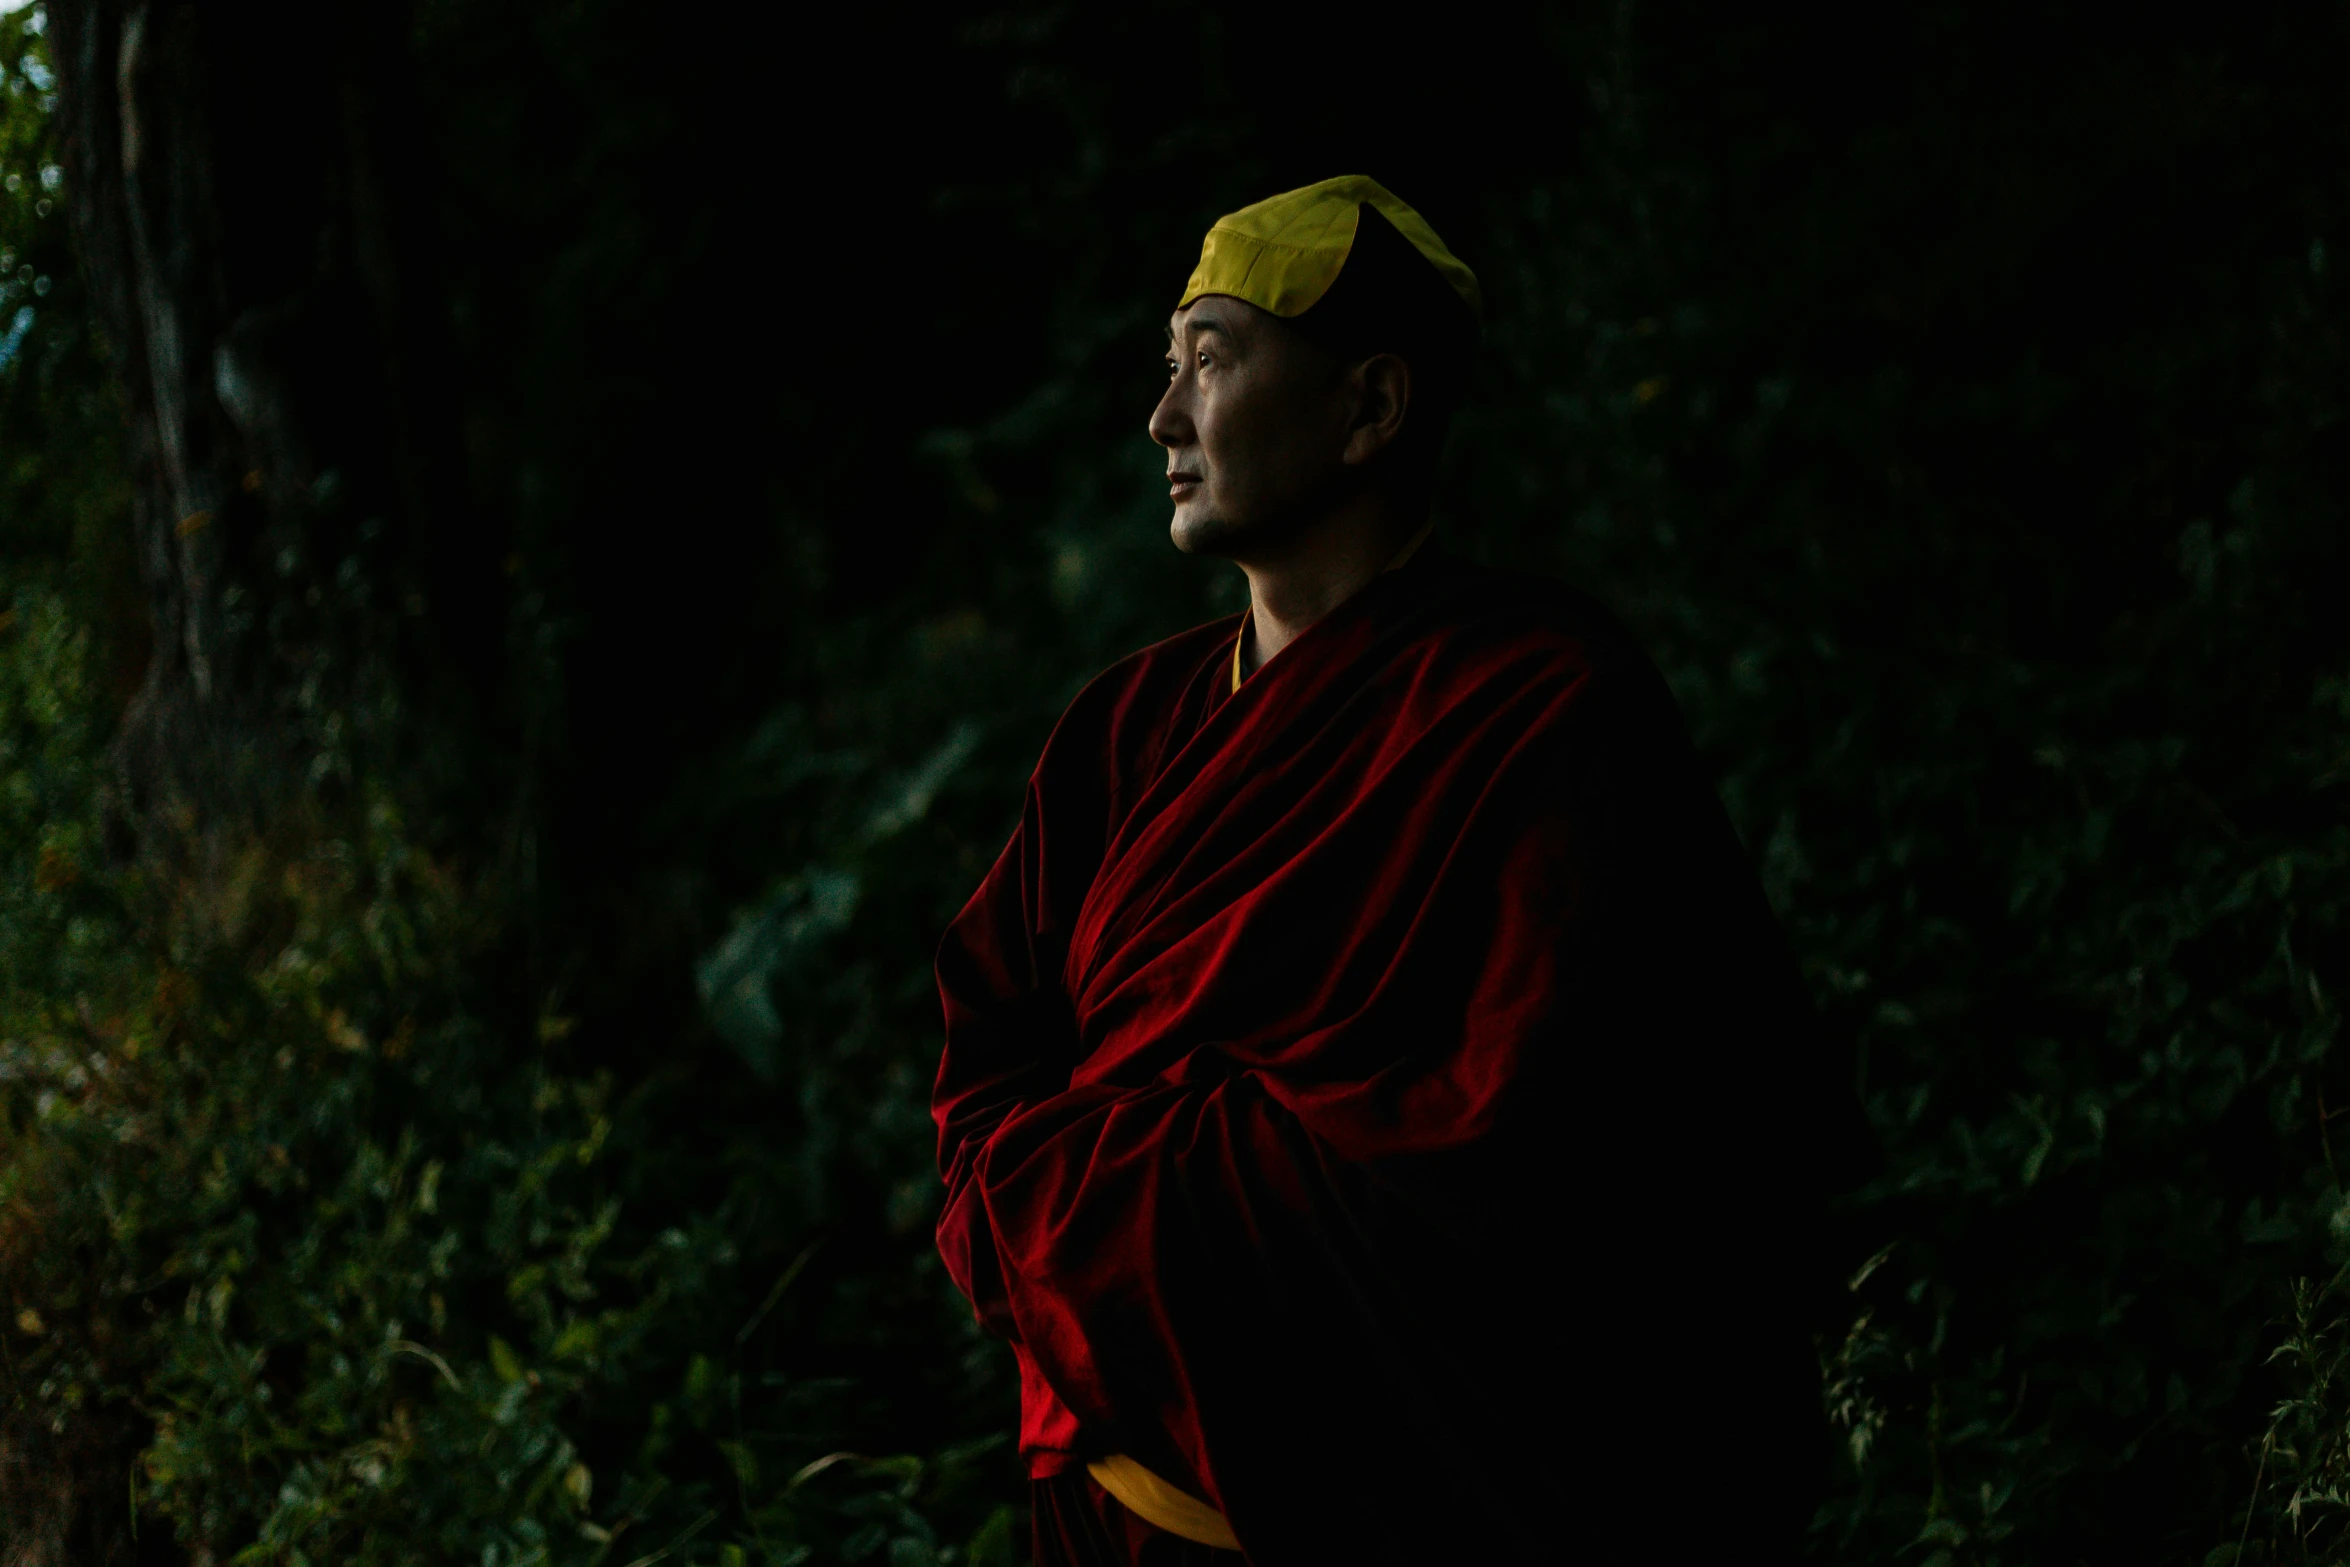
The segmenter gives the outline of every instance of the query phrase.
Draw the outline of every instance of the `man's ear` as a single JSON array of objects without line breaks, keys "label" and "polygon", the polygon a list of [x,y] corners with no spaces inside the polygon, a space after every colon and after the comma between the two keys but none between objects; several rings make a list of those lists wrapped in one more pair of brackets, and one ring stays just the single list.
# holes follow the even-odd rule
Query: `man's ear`
[{"label": "man's ear", "polygon": [[1413,389],[1410,367],[1404,359],[1392,353],[1379,353],[1355,366],[1350,373],[1355,407],[1342,460],[1352,467],[1368,463],[1396,443],[1407,421]]}]

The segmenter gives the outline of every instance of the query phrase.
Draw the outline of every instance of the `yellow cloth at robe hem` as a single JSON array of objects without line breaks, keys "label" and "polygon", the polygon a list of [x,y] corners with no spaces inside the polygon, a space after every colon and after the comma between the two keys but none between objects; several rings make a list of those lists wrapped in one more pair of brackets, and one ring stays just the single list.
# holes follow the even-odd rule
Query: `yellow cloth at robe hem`
[{"label": "yellow cloth at robe hem", "polygon": [[1223,1515],[1206,1501],[1175,1486],[1130,1457],[1116,1455],[1087,1465],[1088,1472],[1102,1488],[1131,1512],[1156,1528],[1199,1544],[1236,1551],[1240,1545]]},{"label": "yellow cloth at robe hem", "polygon": [[1219,219],[1205,239],[1199,260],[1175,308],[1181,309],[1205,294],[1236,296],[1281,318],[1301,315],[1320,300],[1343,270],[1356,238],[1362,205],[1374,206],[1457,293],[1476,317],[1482,318],[1481,288],[1473,272],[1452,254],[1422,216],[1375,181],[1363,176],[1343,176],[1274,196]]}]

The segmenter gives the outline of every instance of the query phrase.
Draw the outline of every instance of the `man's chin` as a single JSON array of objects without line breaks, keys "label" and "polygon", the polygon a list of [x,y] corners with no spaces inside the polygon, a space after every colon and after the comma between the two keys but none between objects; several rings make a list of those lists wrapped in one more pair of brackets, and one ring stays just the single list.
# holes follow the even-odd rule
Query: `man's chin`
[{"label": "man's chin", "polygon": [[1193,502],[1176,506],[1169,528],[1170,537],[1176,548],[1186,554],[1227,557],[1242,551],[1259,530],[1235,524]]}]

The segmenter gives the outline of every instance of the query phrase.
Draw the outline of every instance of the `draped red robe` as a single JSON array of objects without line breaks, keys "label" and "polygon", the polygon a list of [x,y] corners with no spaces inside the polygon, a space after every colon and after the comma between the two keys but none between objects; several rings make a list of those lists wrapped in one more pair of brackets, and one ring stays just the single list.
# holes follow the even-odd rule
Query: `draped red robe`
[{"label": "draped red robe", "polygon": [[1563,1560],[1668,1529],[1728,1547],[1790,1528],[1816,1447],[1817,1389],[1791,1304],[1811,1256],[1808,1107],[1821,1077],[1797,1052],[1789,969],[1757,886],[1656,673],[1605,614],[1578,596],[1426,555],[1361,591],[1232,691],[1233,619],[1138,652],[1091,683],[1063,716],[1034,771],[1018,831],[944,938],[938,962],[947,1038],[933,1102],[947,1192],[938,1245],[984,1325],[1013,1345],[1022,1379],[1021,1449],[1038,1476],[1121,1451],[1220,1507],[1255,1564]]}]

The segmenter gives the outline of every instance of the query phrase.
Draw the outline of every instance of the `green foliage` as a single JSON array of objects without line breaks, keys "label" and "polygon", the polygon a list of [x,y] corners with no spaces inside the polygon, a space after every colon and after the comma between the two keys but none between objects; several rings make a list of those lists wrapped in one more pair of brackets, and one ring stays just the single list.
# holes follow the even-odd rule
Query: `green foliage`
[{"label": "green foliage", "polygon": [[[608,1077],[563,1071],[560,1046],[575,1021],[552,1010],[501,1021],[476,1010],[470,980],[507,915],[487,893],[407,843],[397,811],[379,797],[348,839],[311,824],[296,855],[255,843],[168,893],[107,873],[93,851],[96,709],[87,676],[89,638],[50,597],[24,599],[0,669],[0,747],[9,786],[0,834],[6,964],[0,994],[0,1086],[10,1134],[0,1176],[0,1276],[8,1279],[13,1387],[53,1429],[106,1401],[130,1400],[154,1421],[135,1486],[200,1558],[258,1562],[593,1561],[697,1538],[772,1563],[891,1548],[894,1560],[945,1559],[927,1509],[1002,1445],[1000,1437],[921,1457],[793,1456],[793,1441],[742,1428],[750,1374],[740,1352],[798,1272],[778,1278],[755,1318],[706,1340],[701,1327],[732,1298],[738,1249],[718,1217],[688,1215],[633,1244],[620,1239],[610,1167],[617,1106]],[[785,1386],[764,1402],[809,1411],[825,1392]]]},{"label": "green foliage", "polygon": [[2350,1527],[2350,1429],[2341,1416],[2350,1403],[2350,1317],[2342,1301],[2343,1272],[2321,1285],[2307,1279],[2296,1281],[2286,1333],[2271,1358],[2289,1369],[2291,1394],[2276,1406],[2260,1448],[2255,1479],[2254,1509],[2238,1542],[2212,1552],[2214,1562],[2321,1562],[2341,1559],[2346,1525]]},{"label": "green foliage", "polygon": [[0,18],[0,430],[0,549],[7,563],[0,585],[19,583],[76,555],[88,568],[56,582],[85,616],[137,613],[122,590],[129,545],[118,524],[127,497],[119,462],[119,409],[103,386],[89,339],[78,271],[70,250],[57,153],[47,111],[53,79],[47,67],[41,10],[31,7]]}]

